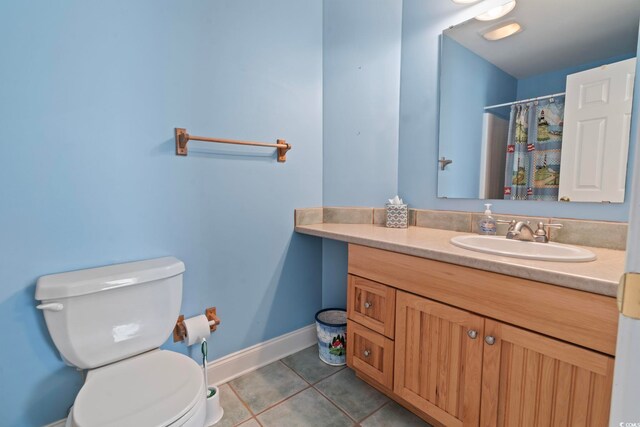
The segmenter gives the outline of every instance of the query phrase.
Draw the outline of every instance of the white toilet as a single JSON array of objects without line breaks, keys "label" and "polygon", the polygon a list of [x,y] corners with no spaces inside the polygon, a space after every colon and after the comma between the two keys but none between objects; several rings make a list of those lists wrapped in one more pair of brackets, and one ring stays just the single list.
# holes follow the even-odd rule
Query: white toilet
[{"label": "white toilet", "polygon": [[47,326],[54,343],[67,364],[88,371],[85,382],[75,400],[67,421],[67,426],[88,427],[164,427],[169,426],[204,427],[206,415],[206,395],[202,369],[193,359],[178,353],[159,349],[172,332],[181,307],[183,263],[173,256],[143,261],[44,276],[37,281],[35,298],[42,302],[37,308],[43,310]]}]

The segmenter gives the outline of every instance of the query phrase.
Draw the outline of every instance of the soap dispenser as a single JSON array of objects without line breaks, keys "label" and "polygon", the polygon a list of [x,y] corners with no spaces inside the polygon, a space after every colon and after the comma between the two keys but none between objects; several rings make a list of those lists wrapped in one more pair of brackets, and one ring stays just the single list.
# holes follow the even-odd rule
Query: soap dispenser
[{"label": "soap dispenser", "polygon": [[485,206],[485,210],[483,215],[478,222],[478,234],[485,235],[496,235],[496,220],[492,217],[491,206],[488,202]]}]

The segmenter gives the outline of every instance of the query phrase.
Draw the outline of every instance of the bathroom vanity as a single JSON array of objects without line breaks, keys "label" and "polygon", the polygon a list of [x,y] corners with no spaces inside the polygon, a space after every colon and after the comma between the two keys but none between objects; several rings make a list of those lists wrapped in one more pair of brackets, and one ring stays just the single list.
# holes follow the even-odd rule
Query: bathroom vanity
[{"label": "bathroom vanity", "polygon": [[613,374],[618,315],[612,278],[622,266],[622,251],[596,250],[599,260],[589,263],[550,263],[511,259],[466,251],[448,244],[449,237],[460,233],[414,227],[400,231],[369,224],[318,224],[295,227],[298,232],[348,241],[347,364],[364,380],[432,424],[446,426],[514,426],[526,419],[528,425],[607,426]]},{"label": "bathroom vanity", "polygon": [[348,310],[348,364],[366,381],[375,385],[388,395],[401,399],[423,413],[425,419],[449,426],[482,425],[519,425],[517,420],[537,414],[538,425],[555,425],[552,421],[565,420],[562,425],[605,426],[608,419],[618,314],[613,298],[358,245],[349,245]]}]

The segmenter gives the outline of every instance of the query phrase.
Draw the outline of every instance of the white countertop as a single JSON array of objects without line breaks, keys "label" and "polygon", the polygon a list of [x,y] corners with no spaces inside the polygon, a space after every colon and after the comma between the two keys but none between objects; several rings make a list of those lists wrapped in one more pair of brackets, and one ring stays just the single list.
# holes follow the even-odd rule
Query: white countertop
[{"label": "white countertop", "polygon": [[295,231],[299,233],[357,244],[440,261],[537,281],[614,297],[616,296],[619,278],[624,271],[625,251],[589,247],[597,256],[597,260],[589,262],[571,263],[530,260],[499,256],[472,251],[457,247],[450,243],[451,237],[468,234],[458,232],[420,227],[410,227],[406,229],[394,229],[372,224],[339,224],[324,223],[319,224],[296,226]]}]

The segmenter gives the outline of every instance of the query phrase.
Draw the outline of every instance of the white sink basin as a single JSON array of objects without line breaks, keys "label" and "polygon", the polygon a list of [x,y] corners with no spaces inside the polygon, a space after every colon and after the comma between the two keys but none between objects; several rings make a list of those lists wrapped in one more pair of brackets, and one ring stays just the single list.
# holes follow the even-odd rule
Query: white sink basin
[{"label": "white sink basin", "polygon": [[588,250],[574,246],[550,242],[546,243],[527,242],[508,239],[504,237],[496,236],[464,235],[455,237],[450,240],[452,244],[459,247],[470,250],[510,257],[538,260],[562,262],[584,262],[596,260],[596,255],[592,252]]}]

